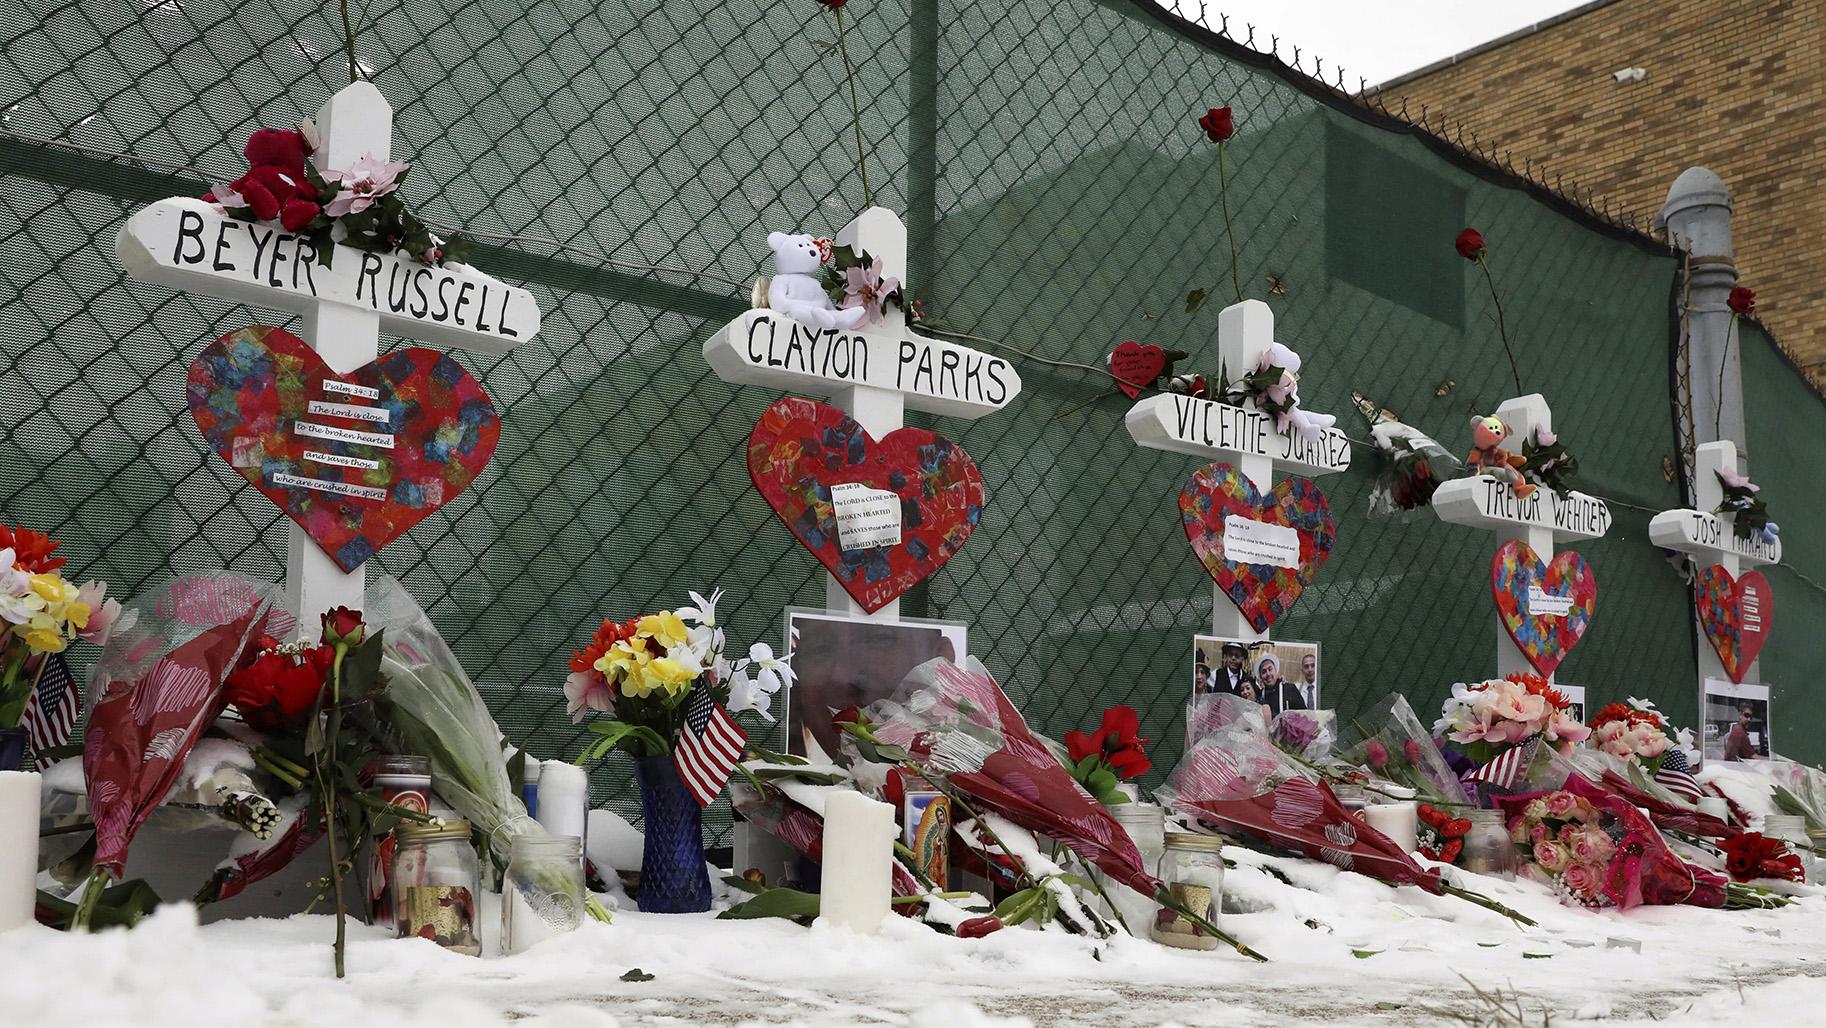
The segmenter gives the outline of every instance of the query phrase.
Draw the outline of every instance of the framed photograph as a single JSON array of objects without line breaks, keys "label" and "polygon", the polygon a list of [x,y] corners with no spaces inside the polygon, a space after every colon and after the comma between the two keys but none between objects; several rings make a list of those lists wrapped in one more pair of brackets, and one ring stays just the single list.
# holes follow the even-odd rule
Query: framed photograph
[{"label": "framed photograph", "polygon": [[963,623],[910,620],[883,622],[790,608],[786,613],[786,651],[791,654],[796,681],[786,695],[787,752],[800,755],[809,754],[808,738],[827,754],[836,753],[836,732],[831,726],[831,715],[852,706],[861,707],[892,695],[912,668],[939,656],[960,663],[967,654],[967,627]]},{"label": "framed photograph", "polygon": [[1322,709],[1320,643],[1280,640],[1248,641],[1212,636],[1194,636],[1192,697],[1226,692],[1262,703],[1271,716],[1285,710]]},{"label": "framed photograph", "polygon": [[1581,722],[1585,721],[1587,717],[1586,687],[1579,685],[1571,685],[1555,681],[1553,688],[1561,693],[1571,701],[1571,706],[1568,712],[1573,718]]},{"label": "framed photograph", "polygon": [[1739,761],[1769,759],[1771,752],[1771,708],[1769,687],[1765,684],[1735,684],[1723,679],[1705,678],[1703,686],[1701,709],[1704,760]]}]

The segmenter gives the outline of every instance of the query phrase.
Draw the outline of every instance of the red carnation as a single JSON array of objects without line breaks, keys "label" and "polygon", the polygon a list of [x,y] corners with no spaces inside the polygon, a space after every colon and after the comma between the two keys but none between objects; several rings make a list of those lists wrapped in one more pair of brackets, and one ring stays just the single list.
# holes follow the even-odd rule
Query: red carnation
[{"label": "red carnation", "polygon": [[1472,228],[1466,228],[1456,237],[1455,246],[1457,253],[1462,257],[1471,261],[1476,261],[1482,258],[1486,247],[1485,240],[1478,231]]},{"label": "red carnation", "polygon": [[1219,143],[1231,138],[1234,133],[1233,113],[1231,107],[1212,108],[1197,120],[1199,127],[1205,131],[1211,142]]},{"label": "red carnation", "polygon": [[309,200],[296,198],[287,201],[281,206],[280,217],[281,224],[288,232],[296,232],[302,229],[316,219],[322,209],[318,204]]},{"label": "red carnation", "polygon": [[1104,713],[1102,724],[1098,731],[1090,735],[1076,730],[1065,733],[1065,742],[1073,762],[1080,761],[1093,754],[1100,754],[1122,780],[1130,780],[1148,771],[1152,766],[1143,746],[1149,741],[1138,736],[1139,720],[1134,708],[1124,705],[1110,708]]},{"label": "red carnation", "polygon": [[1732,288],[1728,296],[1727,305],[1731,311],[1739,315],[1750,316],[1755,314],[1755,292],[1747,287],[1738,286]]},{"label": "red carnation", "polygon": [[61,544],[38,532],[22,527],[9,529],[4,525],[0,525],[0,549],[14,549],[14,565],[28,573],[37,574],[47,573],[62,567],[66,560],[51,555]]},{"label": "red carnation", "polygon": [[241,713],[247,724],[264,732],[299,727],[309,715],[323,690],[334,660],[334,651],[329,645],[306,648],[297,654],[269,650],[228,676],[225,683],[225,699]]}]

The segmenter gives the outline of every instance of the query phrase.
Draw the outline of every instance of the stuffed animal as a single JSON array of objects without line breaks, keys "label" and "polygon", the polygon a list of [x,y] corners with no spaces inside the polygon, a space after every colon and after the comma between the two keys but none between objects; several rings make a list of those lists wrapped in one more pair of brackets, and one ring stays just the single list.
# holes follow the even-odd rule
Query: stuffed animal
[{"label": "stuffed animal", "polygon": [[1519,470],[1525,459],[1502,448],[1501,444],[1510,435],[1510,428],[1499,418],[1492,415],[1471,418],[1474,446],[1466,460],[1466,470],[1472,474],[1487,474],[1508,485],[1518,499],[1527,497],[1538,487],[1527,482]]},{"label": "stuffed animal", "polygon": [[776,270],[767,290],[768,307],[786,316],[817,328],[849,330],[862,321],[867,312],[864,307],[836,308],[816,275],[821,265],[820,249],[814,238],[807,234],[792,235],[773,231],[767,238],[773,253]]}]

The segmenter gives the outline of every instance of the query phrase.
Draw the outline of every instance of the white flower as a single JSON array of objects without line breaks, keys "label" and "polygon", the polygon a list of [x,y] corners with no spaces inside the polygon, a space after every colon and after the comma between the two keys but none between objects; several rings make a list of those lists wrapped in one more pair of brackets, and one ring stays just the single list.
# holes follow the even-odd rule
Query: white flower
[{"label": "white flower", "polygon": [[[752,710],[761,714],[769,723],[775,720],[771,712],[772,699],[779,690],[793,681],[794,675],[787,660],[775,658],[771,647],[765,643],[757,642],[750,647],[748,659],[734,669],[730,679],[730,713]],[[757,669],[751,677],[750,668]]]},{"label": "white flower", "polygon": [[715,609],[724,591],[718,587],[707,599],[696,591],[687,591],[693,605],[678,608],[674,613],[682,620],[692,623],[712,627],[716,625]]}]

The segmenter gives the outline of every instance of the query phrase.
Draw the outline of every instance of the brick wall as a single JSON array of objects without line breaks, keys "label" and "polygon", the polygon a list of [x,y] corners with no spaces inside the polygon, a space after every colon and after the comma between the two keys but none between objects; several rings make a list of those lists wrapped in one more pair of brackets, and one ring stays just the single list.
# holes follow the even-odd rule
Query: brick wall
[{"label": "brick wall", "polygon": [[[1387,85],[1383,99],[1405,97],[1476,132],[1482,142],[1509,149],[1517,164],[1530,157],[1537,175],[1544,169],[1626,205],[1645,227],[1659,209],[1674,178],[1688,166],[1704,165],[1722,176],[1735,197],[1734,237],[1742,283],[1757,291],[1760,317],[1819,387],[1826,382],[1826,3],[1821,0],[1617,0],[1447,66]],[[1647,69],[1643,81],[1617,83],[1611,73],[1631,66]]]}]

